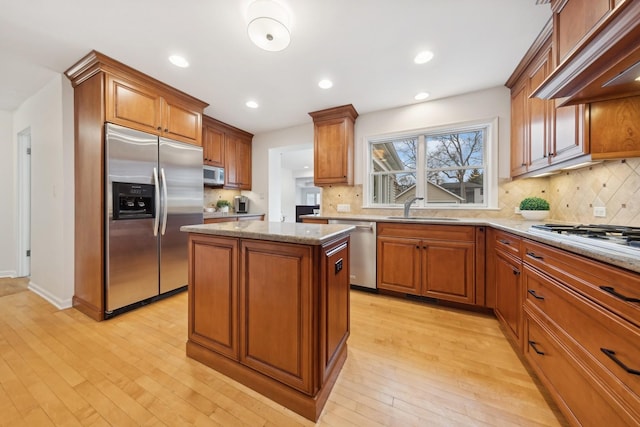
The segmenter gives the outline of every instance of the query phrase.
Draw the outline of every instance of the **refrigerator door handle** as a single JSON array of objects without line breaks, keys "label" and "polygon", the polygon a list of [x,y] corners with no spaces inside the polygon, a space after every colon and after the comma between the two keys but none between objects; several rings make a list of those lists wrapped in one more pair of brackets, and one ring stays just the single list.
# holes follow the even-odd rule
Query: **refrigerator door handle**
[{"label": "refrigerator door handle", "polygon": [[158,236],[159,226],[159,222],[160,214],[159,216],[160,206],[160,195],[159,182],[157,168],[153,167],[153,173],[155,192],[155,208],[154,223],[153,230],[154,236]]},{"label": "refrigerator door handle", "polygon": [[166,230],[168,211],[168,201],[167,186],[167,182],[164,168],[161,168],[162,183],[163,193],[163,213],[162,228],[161,235],[164,235]]}]

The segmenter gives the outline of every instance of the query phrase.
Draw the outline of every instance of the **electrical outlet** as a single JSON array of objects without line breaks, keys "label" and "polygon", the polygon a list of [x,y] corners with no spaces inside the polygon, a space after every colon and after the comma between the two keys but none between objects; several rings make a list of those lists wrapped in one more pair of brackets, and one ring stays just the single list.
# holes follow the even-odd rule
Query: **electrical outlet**
[{"label": "electrical outlet", "polygon": [[606,207],[594,207],[593,209],[593,213],[594,217],[606,217]]},{"label": "electrical outlet", "polygon": [[337,206],[336,208],[338,212],[350,212],[350,204],[337,204]]}]

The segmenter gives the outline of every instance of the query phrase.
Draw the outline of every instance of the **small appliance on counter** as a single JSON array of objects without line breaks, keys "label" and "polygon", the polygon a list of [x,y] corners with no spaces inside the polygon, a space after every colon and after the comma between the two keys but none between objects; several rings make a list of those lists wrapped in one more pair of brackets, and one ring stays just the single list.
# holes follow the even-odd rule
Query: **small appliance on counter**
[{"label": "small appliance on counter", "polygon": [[235,213],[240,214],[244,214],[248,213],[249,209],[249,201],[248,197],[239,195],[240,196],[235,196],[234,201],[234,207]]}]

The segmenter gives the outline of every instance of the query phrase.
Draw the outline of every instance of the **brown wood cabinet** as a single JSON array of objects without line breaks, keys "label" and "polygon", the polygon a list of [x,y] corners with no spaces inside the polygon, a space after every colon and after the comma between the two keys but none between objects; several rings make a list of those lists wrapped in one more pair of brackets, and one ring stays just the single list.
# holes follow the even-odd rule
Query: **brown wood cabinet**
[{"label": "brown wood cabinet", "polygon": [[640,157],[640,96],[597,102],[590,104],[591,120],[590,124],[591,140],[591,154],[593,159],[607,159],[633,157]]},{"label": "brown wood cabinet", "polygon": [[203,138],[204,143],[203,150],[203,163],[224,167],[225,171],[225,180],[224,187],[243,190],[250,190],[252,177],[252,134],[204,115]]},{"label": "brown wood cabinet", "polygon": [[172,139],[201,146],[202,113],[203,107],[167,94],[163,94],[161,89],[146,85],[117,76],[107,75],[106,80],[107,89],[106,104],[106,121]]},{"label": "brown wood cabinet", "polygon": [[377,252],[377,288],[409,294],[424,296],[469,304],[476,304],[476,228],[472,226],[458,226],[378,223]]},{"label": "brown wood cabinet", "polygon": [[310,245],[207,235],[191,233],[189,243],[189,322],[187,355],[235,379],[311,420],[317,420],[347,354],[346,342],[349,335],[349,237],[344,237],[319,245]]},{"label": "brown wood cabinet", "polygon": [[493,302],[489,306],[494,308],[494,312],[499,321],[504,325],[507,336],[515,345],[517,349],[522,349],[523,314],[522,309],[523,300],[522,275],[522,263],[520,247],[521,239],[517,236],[500,230],[490,229],[487,238],[487,288],[493,288],[492,296]]},{"label": "brown wood cabinet", "polygon": [[640,275],[525,239],[522,244],[524,265],[523,276],[525,290],[525,355],[570,422],[577,425],[634,425],[640,417],[640,365],[637,357],[640,353],[640,307],[631,301],[640,299]]},{"label": "brown wood cabinet", "polygon": [[588,136],[584,131],[586,118],[584,105],[560,107],[557,101],[540,99],[531,96],[534,92],[546,79],[554,69],[553,53],[551,39],[551,22],[549,22],[516,69],[506,84],[511,90],[511,176],[516,177],[531,172],[538,171],[587,154],[589,149]]},{"label": "brown wood cabinet", "polygon": [[354,124],[358,114],[351,104],[347,105],[309,113],[314,123],[314,181],[317,186],[337,184],[353,185],[354,141]]},{"label": "brown wood cabinet", "polygon": [[73,306],[96,320],[103,320],[105,307],[104,296],[105,259],[104,252],[105,195],[104,190],[104,124],[109,121],[193,144],[200,144],[201,132],[201,115],[207,104],[156,80],[100,53],[93,51],[64,72],[74,86],[75,132],[74,160],[75,174],[75,220],[74,287]]},{"label": "brown wood cabinet", "polygon": [[216,121],[205,115],[203,118],[203,134],[202,138],[203,154],[203,163],[207,165],[220,167],[224,168],[225,156],[225,132],[218,126]]}]

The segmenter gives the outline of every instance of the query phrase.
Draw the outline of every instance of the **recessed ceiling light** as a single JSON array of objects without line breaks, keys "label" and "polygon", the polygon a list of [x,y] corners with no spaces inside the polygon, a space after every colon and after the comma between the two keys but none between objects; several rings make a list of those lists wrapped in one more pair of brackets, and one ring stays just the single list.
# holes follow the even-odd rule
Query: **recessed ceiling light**
[{"label": "recessed ceiling light", "polygon": [[255,109],[259,107],[259,104],[255,101],[251,100],[246,102],[246,106],[250,108]]},{"label": "recessed ceiling light", "polygon": [[429,97],[429,93],[425,92],[421,92],[414,96],[414,98],[417,100],[423,100]]},{"label": "recessed ceiling light", "polygon": [[322,79],[318,84],[319,87],[323,89],[328,89],[332,87],[333,85],[332,81],[331,81],[327,79]]},{"label": "recessed ceiling light", "polygon": [[309,169],[309,167],[310,166],[306,165],[305,164],[304,169]]},{"label": "recessed ceiling light", "polygon": [[419,53],[418,53],[414,59],[415,64],[423,64],[430,61],[434,56],[433,52],[429,51],[423,51]]},{"label": "recessed ceiling light", "polygon": [[169,61],[176,66],[183,68],[185,68],[189,66],[189,64],[187,60],[183,57],[178,55],[173,55],[169,57]]}]

